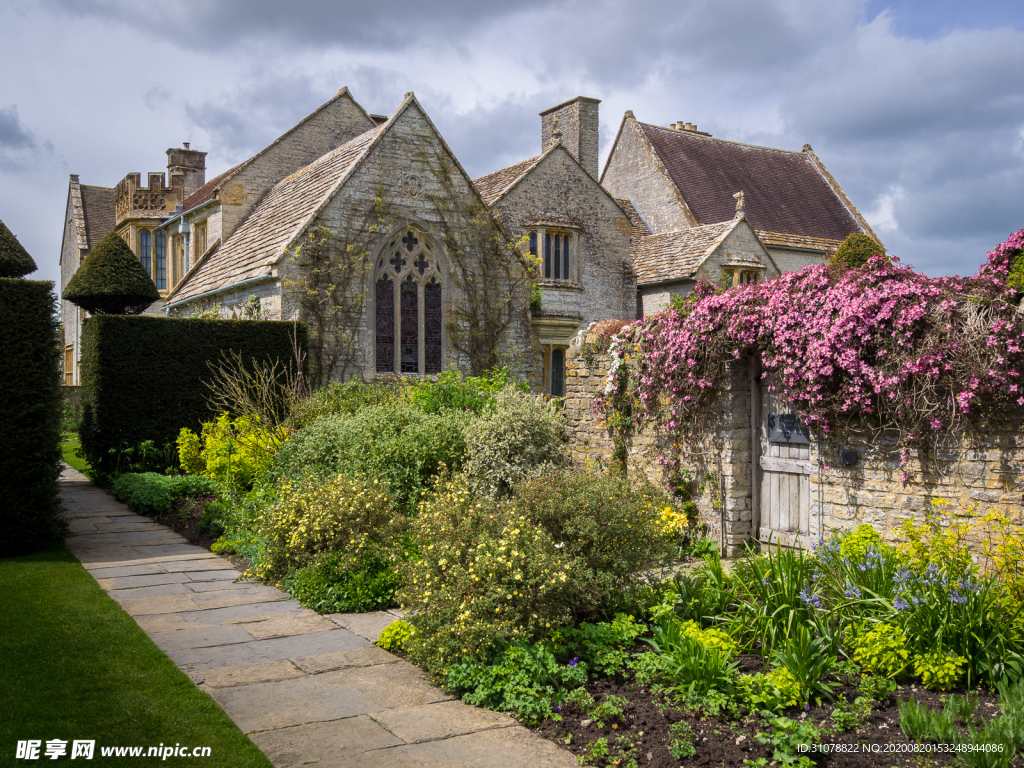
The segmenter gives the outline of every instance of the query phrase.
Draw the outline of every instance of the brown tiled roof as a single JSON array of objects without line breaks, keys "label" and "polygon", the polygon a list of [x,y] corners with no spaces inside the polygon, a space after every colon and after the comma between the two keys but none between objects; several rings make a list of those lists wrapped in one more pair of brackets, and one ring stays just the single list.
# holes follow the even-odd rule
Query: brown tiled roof
[{"label": "brown tiled roof", "polygon": [[238,228],[222,247],[210,256],[207,262],[190,274],[169,297],[168,301],[181,301],[244,280],[269,274],[272,266],[326,201],[375,140],[387,128],[386,124],[360,135],[279,182]]},{"label": "brown tiled roof", "polygon": [[739,191],[745,192],[747,218],[755,229],[806,237],[842,240],[849,234],[862,231],[861,226],[807,154],[745,144],[639,123],[639,127],[656,152],[698,223],[705,224],[732,218],[735,208],[734,194]]},{"label": "brown tiled roof", "polygon": [[115,189],[95,186],[80,185],[87,246],[90,252],[99,241],[104,236],[115,228]]},{"label": "brown tiled roof", "polygon": [[631,238],[636,239],[650,235],[651,231],[631,201],[627,198],[614,198],[629,218],[632,224]]},{"label": "brown tiled roof", "polygon": [[473,180],[474,185],[487,205],[491,205],[507,191],[510,187],[530,170],[544,155],[539,155],[504,168]]},{"label": "brown tiled roof", "polygon": [[800,236],[762,230],[756,230],[758,237],[765,245],[774,246],[826,251],[837,247],[841,244],[842,240]]},{"label": "brown tiled roof", "polygon": [[246,163],[242,163],[226,171],[207,182],[192,194],[185,198],[182,205],[183,211],[188,211],[212,199],[215,195],[216,191],[220,184],[232,175]]},{"label": "brown tiled roof", "polygon": [[725,222],[647,236],[633,241],[630,253],[638,285],[673,280],[682,280],[691,278],[701,264],[720,243],[738,221],[731,220]]}]

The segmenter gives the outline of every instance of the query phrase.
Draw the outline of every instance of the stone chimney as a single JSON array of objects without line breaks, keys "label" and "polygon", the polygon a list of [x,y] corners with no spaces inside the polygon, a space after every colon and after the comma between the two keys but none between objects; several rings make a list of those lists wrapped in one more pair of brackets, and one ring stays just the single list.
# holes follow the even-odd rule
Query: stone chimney
[{"label": "stone chimney", "polygon": [[546,151],[555,141],[555,128],[557,119],[557,130],[561,135],[561,143],[578,161],[585,170],[596,179],[599,173],[599,117],[598,113],[600,100],[581,96],[539,113],[542,120],[541,152]]},{"label": "stone chimney", "polygon": [[173,180],[175,176],[183,177],[184,196],[187,197],[205,184],[205,157],[207,153],[189,149],[189,143],[184,143],[182,148],[171,148],[167,150],[168,164],[168,175],[172,186],[174,186]]}]

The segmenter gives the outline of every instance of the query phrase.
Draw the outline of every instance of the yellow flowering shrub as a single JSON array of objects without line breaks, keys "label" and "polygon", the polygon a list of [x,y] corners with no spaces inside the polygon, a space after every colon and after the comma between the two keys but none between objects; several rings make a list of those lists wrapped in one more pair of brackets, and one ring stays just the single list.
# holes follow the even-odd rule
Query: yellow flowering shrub
[{"label": "yellow flowering shrub", "polygon": [[204,422],[199,436],[186,427],[182,429],[177,439],[179,462],[186,473],[211,477],[221,483],[247,488],[251,487],[257,475],[267,468],[280,444],[280,438],[269,430],[259,426],[255,419],[246,416],[233,419],[225,412],[214,421]]},{"label": "yellow flowering shrub", "polygon": [[883,547],[880,536],[873,526],[869,524],[861,524],[855,529],[841,538],[840,545],[840,551],[842,556],[851,560],[861,561],[869,549],[879,549]]},{"label": "yellow flowering shrub", "polygon": [[898,550],[911,569],[920,573],[933,563],[941,570],[949,574],[959,576],[976,572],[977,568],[974,564],[968,536],[976,522],[969,517],[975,508],[970,506],[959,521],[948,509],[950,503],[941,497],[931,501],[931,510],[927,512],[923,523],[917,523],[912,520],[906,520],[898,530],[900,543]]},{"label": "yellow flowering shrub", "polygon": [[660,507],[658,520],[663,536],[668,539],[675,539],[685,535],[690,524],[689,518],[681,511],[670,505]]},{"label": "yellow flowering shrub", "polygon": [[563,556],[548,532],[510,504],[474,494],[465,474],[438,480],[412,523],[419,553],[405,564],[405,584],[398,596],[404,608],[411,610],[409,622],[415,631],[405,647],[412,659],[441,675],[454,664],[465,659],[485,659],[511,641],[536,639],[569,622],[570,605],[579,597],[570,559]]},{"label": "yellow flowering shrub", "polygon": [[344,552],[346,561],[356,561],[388,549],[396,529],[393,510],[386,488],[376,480],[340,475],[327,481],[311,477],[284,481],[279,485],[280,497],[279,502],[257,513],[254,525],[266,541],[264,554],[254,566],[254,576],[266,580],[280,579],[288,572],[312,563],[320,554],[331,552]]}]

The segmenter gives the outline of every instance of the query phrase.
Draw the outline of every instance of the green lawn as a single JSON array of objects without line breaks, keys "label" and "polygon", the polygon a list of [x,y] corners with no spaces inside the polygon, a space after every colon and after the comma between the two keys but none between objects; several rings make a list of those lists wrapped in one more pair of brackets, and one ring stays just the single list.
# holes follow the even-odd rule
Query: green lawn
[{"label": "green lawn", "polygon": [[[88,765],[197,765],[269,768],[271,764],[212,700],[205,695],[159,650],[131,618],[110,598],[62,545],[41,554],[0,560],[0,741],[0,765],[23,764],[15,758],[18,740],[38,739],[44,742],[39,756],[44,759],[47,739],[68,740],[67,754],[59,760],[70,760],[72,740],[95,740],[95,759]],[[102,758],[101,746],[154,746],[169,745],[211,747],[210,758]]]},{"label": "green lawn", "polygon": [[64,461],[78,471],[84,473],[88,467],[86,460],[78,456],[77,451],[80,447],[80,440],[77,432],[62,432],[62,452]]}]

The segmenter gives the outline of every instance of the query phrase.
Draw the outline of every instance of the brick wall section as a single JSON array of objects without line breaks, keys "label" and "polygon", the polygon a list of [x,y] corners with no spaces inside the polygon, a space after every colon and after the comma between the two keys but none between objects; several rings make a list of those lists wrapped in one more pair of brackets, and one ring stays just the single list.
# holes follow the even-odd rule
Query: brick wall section
[{"label": "brick wall section", "polygon": [[529,225],[540,222],[578,227],[580,235],[576,251],[577,263],[572,287],[541,282],[542,306],[545,313],[582,317],[583,326],[600,319],[634,317],[636,302],[635,284],[629,261],[631,222],[619,206],[566,152],[554,151],[545,158],[503,198],[496,202],[494,207],[507,230],[517,238],[526,234]]},{"label": "brick wall section", "polygon": [[[811,442],[811,459],[821,470],[811,474],[811,539],[870,523],[886,540],[896,541],[898,529],[906,519],[922,522],[934,499],[945,498],[957,513],[979,516],[997,508],[1023,523],[1024,481],[1024,414],[1018,413],[1001,426],[987,431],[984,439],[959,435],[932,457],[912,451],[906,468],[900,465],[894,433],[840,441]],[[720,541],[724,522],[724,552],[737,554],[743,541],[752,537],[752,461],[760,451],[751,452],[750,379],[747,361],[731,364],[715,410],[718,418],[716,433],[705,436],[697,459],[691,464],[698,479],[708,471],[717,475],[718,483],[708,483],[697,503],[702,516]],[[609,356],[599,354],[591,367],[576,353],[567,360],[565,413],[570,436],[569,451],[575,464],[609,462],[615,441],[593,409],[593,396],[604,389]],[[665,436],[654,426],[639,430],[628,438],[628,469],[660,480],[662,474],[658,459]],[[860,457],[855,466],[840,466],[840,450],[855,450]],[[711,490],[717,490],[721,500],[712,497]]]},{"label": "brick wall section", "polygon": [[654,234],[688,228],[694,224],[684,214],[676,189],[665,178],[659,170],[653,154],[647,150],[633,120],[626,120],[606,166],[601,184],[615,197],[630,199]]}]

